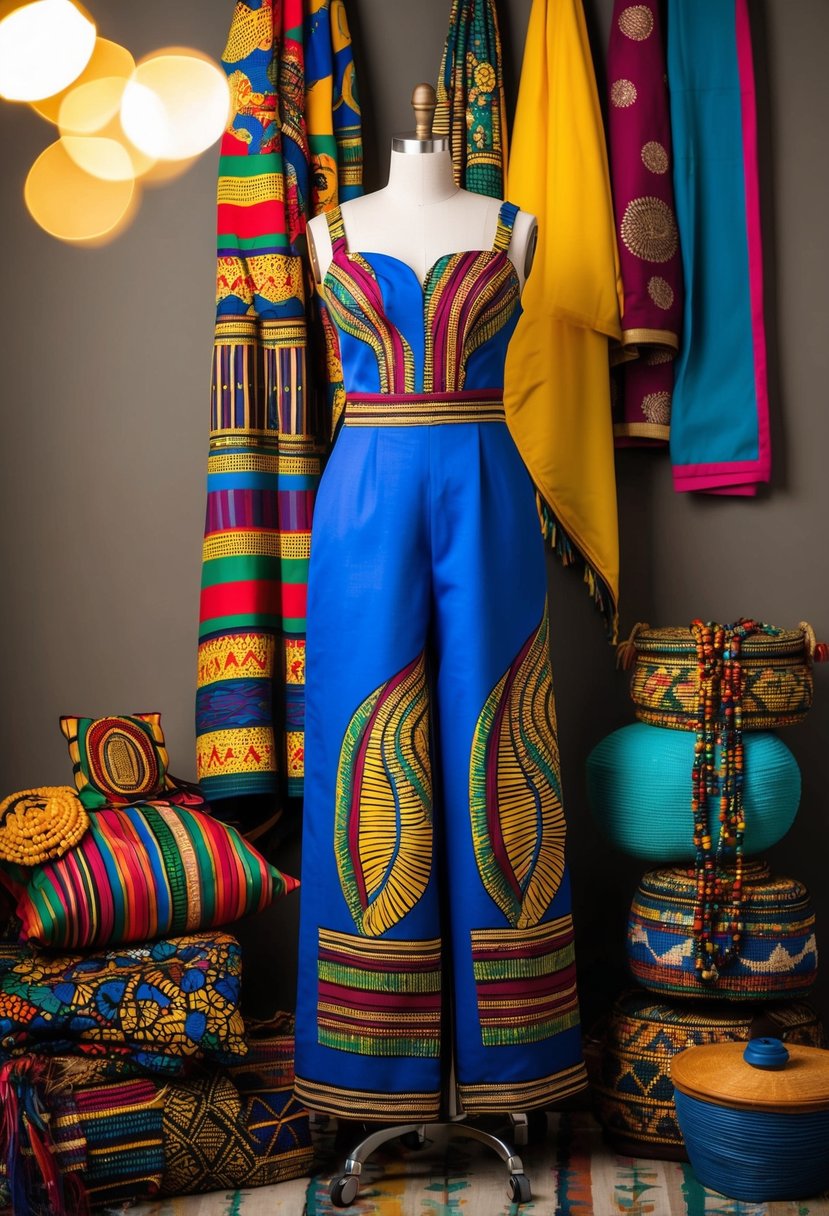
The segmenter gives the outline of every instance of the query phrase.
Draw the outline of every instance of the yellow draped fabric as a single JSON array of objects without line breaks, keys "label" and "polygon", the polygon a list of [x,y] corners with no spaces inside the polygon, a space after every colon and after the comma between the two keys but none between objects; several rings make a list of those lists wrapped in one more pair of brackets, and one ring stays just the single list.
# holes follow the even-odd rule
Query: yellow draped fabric
[{"label": "yellow draped fabric", "polygon": [[565,562],[582,561],[587,583],[616,637],[619,565],[615,472],[610,393],[608,339],[620,339],[621,281],[604,132],[581,0],[533,0],[524,54],[508,174],[507,198],[539,219],[539,238],[534,265],[523,295],[524,312],[510,345],[506,370],[505,401],[509,426],[538,491],[544,532]]}]

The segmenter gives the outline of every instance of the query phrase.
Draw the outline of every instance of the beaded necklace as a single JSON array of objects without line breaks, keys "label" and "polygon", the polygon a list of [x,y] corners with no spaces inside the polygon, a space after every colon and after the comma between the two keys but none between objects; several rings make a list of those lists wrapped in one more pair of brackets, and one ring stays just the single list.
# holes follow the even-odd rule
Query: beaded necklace
[{"label": "beaded necklace", "polygon": [[[721,970],[738,957],[743,929],[743,839],[746,826],[743,807],[744,763],[742,732],[742,682],[740,660],[742,641],[758,632],[773,635],[779,632],[775,627],[743,618],[728,627],[695,619],[690,626],[696,645],[700,689],[698,704],[691,801],[694,826],[696,893],[693,922],[695,966],[698,978],[706,984],[715,984]],[[709,799],[714,795],[718,800],[719,830],[715,847],[709,823]],[[726,853],[734,860],[732,866],[726,866]],[[720,748],[719,767],[716,760],[716,746]],[[714,937],[725,939],[720,945]]]}]

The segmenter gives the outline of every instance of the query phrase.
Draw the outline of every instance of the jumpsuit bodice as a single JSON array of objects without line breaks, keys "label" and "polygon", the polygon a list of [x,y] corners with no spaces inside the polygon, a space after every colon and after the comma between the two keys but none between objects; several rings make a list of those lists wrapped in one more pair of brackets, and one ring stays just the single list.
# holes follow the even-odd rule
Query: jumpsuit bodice
[{"label": "jumpsuit bodice", "polygon": [[341,212],[337,207],[327,214],[334,256],[322,282],[325,301],[339,337],[345,388],[348,396],[393,395],[502,394],[507,347],[521,312],[519,279],[507,252],[518,207],[502,203],[493,248],[444,254],[429,268],[423,282],[406,262],[381,252],[352,252],[348,249]]}]

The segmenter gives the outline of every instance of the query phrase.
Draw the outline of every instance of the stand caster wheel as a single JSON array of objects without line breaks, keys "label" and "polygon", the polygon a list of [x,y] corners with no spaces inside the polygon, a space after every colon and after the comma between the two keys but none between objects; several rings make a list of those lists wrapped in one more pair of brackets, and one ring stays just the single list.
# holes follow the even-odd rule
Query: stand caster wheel
[{"label": "stand caster wheel", "polygon": [[531,1199],[531,1189],[529,1180],[526,1175],[521,1173],[511,1175],[508,1181],[508,1194],[511,1200],[518,1205],[526,1203]]},{"label": "stand caster wheel", "polygon": [[352,1174],[346,1174],[334,1178],[330,1185],[329,1193],[332,1203],[335,1207],[344,1208],[351,1206],[357,1196],[359,1189],[359,1178]]}]

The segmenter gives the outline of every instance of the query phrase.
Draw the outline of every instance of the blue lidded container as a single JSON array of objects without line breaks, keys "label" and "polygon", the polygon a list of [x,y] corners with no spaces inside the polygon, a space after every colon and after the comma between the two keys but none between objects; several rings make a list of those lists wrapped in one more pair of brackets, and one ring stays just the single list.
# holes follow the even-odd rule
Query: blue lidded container
[{"label": "blue lidded container", "polygon": [[776,1038],[757,1038],[747,1044],[721,1043],[690,1048],[673,1058],[671,1070],[677,1116],[693,1171],[703,1185],[734,1199],[760,1202],[809,1198],[829,1189],[829,1051],[784,1043]]}]

